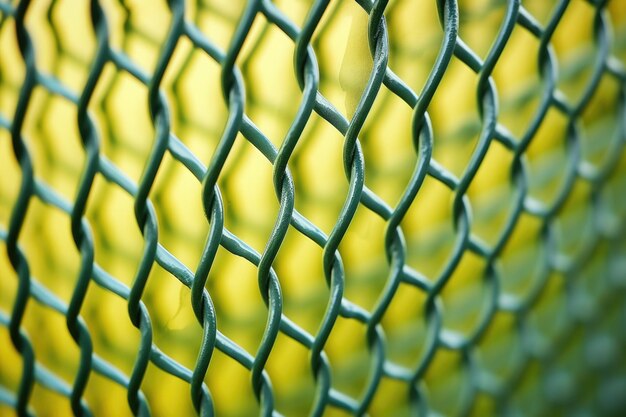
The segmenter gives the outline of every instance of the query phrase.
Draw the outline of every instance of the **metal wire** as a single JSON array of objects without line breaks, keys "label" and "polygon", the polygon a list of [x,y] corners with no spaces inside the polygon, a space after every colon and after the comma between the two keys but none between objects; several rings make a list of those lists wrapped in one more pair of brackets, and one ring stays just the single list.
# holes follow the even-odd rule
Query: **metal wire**
[{"label": "metal wire", "polygon": [[[422,88],[391,70],[398,58],[423,61],[393,36],[400,25],[386,23],[403,2],[356,1],[368,23],[365,38],[371,62],[350,118],[336,107],[324,53],[317,43],[341,6],[325,0],[304,5],[307,13],[300,28],[280,6],[268,0],[250,0],[233,19],[234,29],[225,49],[202,30],[201,10],[222,10],[219,6],[168,0],[169,26],[158,40],[146,34],[143,41],[159,49],[152,71],[132,57],[132,40],[143,36],[131,18],[152,6],[121,3],[126,37],[118,41],[111,6],[89,1],[89,24],[95,37],[95,52],[86,63],[89,72],[79,89],[67,85],[40,55],[28,20],[37,1],[0,2],[1,24],[6,29],[10,24],[23,66],[22,80],[15,86],[3,74],[0,83],[18,93],[13,112],[0,108],[0,126],[18,172],[19,190],[4,202],[11,215],[0,219],[0,233],[11,267],[1,271],[3,281],[15,280],[17,285],[0,314],[0,323],[8,329],[11,346],[1,348],[0,368],[19,370],[16,384],[10,382],[9,371],[0,371],[0,402],[21,415],[34,415],[39,387],[68,399],[74,415],[107,414],[105,408],[93,407],[88,399],[108,396],[107,392],[87,394],[95,374],[123,388],[132,415],[163,415],[155,397],[168,395],[150,385],[152,367],[183,381],[196,414],[235,413],[318,415],[342,411],[355,415],[472,415],[539,415],[555,411],[618,414],[626,405],[620,394],[626,341],[624,299],[624,178],[626,131],[626,71],[610,20],[620,13],[619,2],[589,1],[583,5],[593,11],[591,54],[583,56],[580,71],[588,71],[576,99],[561,91],[567,70],[561,70],[552,38],[574,1],[558,0],[543,23],[520,0],[494,1],[481,8],[468,1],[437,0],[438,33],[422,51],[434,51]],[[32,120],[38,89],[74,108],[84,163],[74,177],[71,199],[38,171]],[[301,93],[286,119],[284,135],[266,131],[253,115],[273,111],[255,90],[254,57],[267,41],[269,27],[290,40],[293,51],[292,69]],[[69,217],[71,238],[79,255],[75,275],[64,274],[71,287],[67,299],[31,273],[30,264],[47,255],[25,249],[29,226],[34,205],[41,203]],[[212,151],[202,155],[177,133],[180,124],[192,126],[181,83],[197,54],[219,66],[219,86],[226,111],[223,126],[211,134],[201,130]],[[100,223],[110,194],[96,191],[101,181],[132,198],[135,221],[143,241],[132,278],[119,276],[99,261],[98,252],[125,251],[98,243],[111,225]],[[522,104],[503,99],[495,75],[515,31],[524,31],[538,45],[536,54],[526,57],[536,65],[537,86],[523,89],[536,104],[520,133],[502,120],[508,107],[521,112]],[[252,350],[228,334],[236,327],[215,281],[226,278],[222,258],[233,255],[254,268],[265,315],[243,330],[260,336]],[[259,234],[263,249],[245,239],[255,227],[238,218],[230,181],[251,153],[271,164],[275,212],[257,209],[267,226]],[[324,204],[306,188],[306,158],[314,137],[324,137],[324,128],[343,138],[341,156],[344,180],[337,199],[329,201],[330,229],[312,220]],[[158,335],[163,324],[153,297],[166,289],[150,288],[157,267],[190,291],[181,303],[191,307],[196,322],[184,358],[167,353],[161,344],[179,343]],[[63,317],[79,358],[71,381],[44,366],[48,340],[34,342],[24,324],[33,303]],[[95,286],[123,300],[137,340],[131,343],[130,368],[122,371],[110,352],[99,352],[99,334],[118,325],[113,319],[99,323],[84,305]],[[159,193],[159,176],[174,182],[173,165],[195,177],[194,199],[201,199],[205,219],[199,239],[183,236],[167,217],[167,193]],[[312,272],[326,289],[309,306],[293,306],[279,260],[295,252],[292,233],[317,246],[319,271]],[[124,76],[145,89],[153,136],[122,144],[111,97]],[[435,212],[449,210],[436,203],[428,184],[435,184],[450,198],[451,208],[444,221],[453,233],[448,254],[433,256],[434,273],[416,252],[434,250],[436,242],[424,247],[422,231],[404,233],[416,220],[411,211],[422,206]],[[540,131],[553,115],[563,121],[562,161],[550,163],[560,179],[547,202],[533,194],[533,146],[547,137]],[[398,159],[400,174],[382,174],[375,144],[375,126],[394,116],[384,111],[398,104],[411,113],[404,154],[411,158],[408,165]],[[433,103],[443,84],[459,67],[471,75],[477,117],[466,126],[459,113],[455,129],[445,129]],[[349,243],[362,212],[384,224],[384,232],[371,238],[385,248],[372,285],[360,278]],[[285,391],[273,386],[272,360],[286,368],[298,361],[278,353],[282,337],[306,350],[312,389],[301,390],[304,400],[280,398]],[[511,192],[495,206],[502,225],[479,237],[473,191],[481,168],[503,178]],[[220,368],[212,364],[222,354],[247,372],[256,402],[230,412],[219,397],[214,405],[212,392],[220,389]],[[604,156],[593,162],[585,154],[592,117],[586,115],[603,82],[613,83],[615,100],[600,112],[610,120],[599,146]],[[464,39],[464,26],[473,12],[480,22],[481,13],[498,12],[497,32],[485,54],[474,51]],[[447,301],[446,290],[472,298],[460,284],[466,271],[485,294],[456,315],[476,317],[465,331],[450,327],[449,311],[463,303]],[[519,350],[510,371],[501,375],[489,369],[489,334],[501,331]],[[366,358],[338,373],[353,352],[343,356],[330,347],[337,337],[350,353],[350,332],[341,328],[346,322],[361,328]],[[413,326],[399,345],[389,331],[393,306],[407,287],[414,291],[402,320]],[[587,357],[607,356],[599,371],[578,355],[566,370],[556,365],[560,354],[576,346],[591,346]],[[545,297],[558,303],[547,315],[564,325],[556,331],[542,335],[533,315]],[[513,269],[504,267],[507,247],[521,240],[522,246],[534,248],[530,264]],[[57,55],[70,60],[54,17],[64,12],[55,0],[45,7]],[[571,213],[575,228],[586,229],[575,252],[563,251],[562,222]],[[174,234],[200,252],[194,267],[165,247]],[[136,181],[111,155],[137,155],[144,169]],[[436,394],[436,375],[457,375],[461,380],[449,394]],[[472,149],[459,170],[440,160],[462,151],[467,136]],[[51,154],[68,145],[63,136],[46,138]],[[582,381],[590,375],[608,383],[597,392]],[[304,311],[318,319],[313,326],[287,312]],[[219,112],[217,91],[212,91],[206,113]],[[496,147],[505,156],[498,167],[487,161]],[[349,293],[373,294],[373,302],[351,300]],[[526,288],[518,294],[511,290],[517,272]],[[174,62],[182,44],[190,49],[182,64]],[[396,346],[404,346],[409,360],[395,360]],[[523,384],[537,387],[524,405]],[[402,190],[395,200],[380,196],[395,187]],[[8,349],[17,352],[21,366],[9,363]],[[172,66],[179,72],[172,84],[164,85]],[[448,352],[458,359],[443,366],[438,362]],[[470,257],[481,265],[469,271],[463,264]],[[253,26],[260,18],[265,22],[261,33]],[[507,331],[497,322],[511,318]],[[353,381],[350,389],[336,381]],[[577,217],[581,206],[589,216]],[[49,102],[40,113],[52,112]]]}]

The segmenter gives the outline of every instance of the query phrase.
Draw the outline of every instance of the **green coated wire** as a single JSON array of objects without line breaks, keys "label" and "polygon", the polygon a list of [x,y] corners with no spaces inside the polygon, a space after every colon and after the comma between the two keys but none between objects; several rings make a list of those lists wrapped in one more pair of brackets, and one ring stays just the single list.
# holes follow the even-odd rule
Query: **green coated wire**
[{"label": "green coated wire", "polygon": [[[34,415],[29,405],[36,383],[69,398],[73,415],[94,415],[84,396],[93,371],[124,388],[132,415],[147,416],[153,413],[144,386],[150,364],[188,383],[194,412],[205,417],[215,415],[215,404],[206,381],[216,349],[247,369],[260,416],[281,415],[267,364],[280,336],[288,337],[307,350],[311,375],[315,385],[309,415],[320,416],[335,408],[359,416],[368,414],[385,378],[404,383],[412,415],[429,415],[432,411],[425,379],[439,351],[456,351],[469,378],[468,393],[459,400],[459,415],[470,415],[479,392],[493,397],[498,413],[515,413],[510,397],[535,356],[547,362],[562,345],[557,344],[549,352],[536,354],[531,347],[539,343],[525,323],[554,272],[561,272],[569,286],[603,240],[618,243],[625,224],[622,217],[617,231],[604,227],[602,192],[621,160],[626,142],[626,68],[612,53],[612,34],[606,1],[594,1],[594,56],[591,73],[581,97],[572,104],[558,88],[559,74],[552,38],[571,2],[560,0],[544,26],[517,0],[506,1],[504,18],[487,56],[482,60],[459,35],[461,17],[457,0],[436,0],[443,38],[423,88],[418,93],[390,69],[390,39],[385,15],[390,7],[386,0],[356,2],[368,16],[368,46],[374,64],[353,116],[348,119],[320,92],[321,74],[313,41],[331,7],[331,0],[317,0],[311,5],[301,29],[271,0],[250,0],[242,12],[226,51],[221,49],[186,16],[187,0],[168,0],[171,20],[153,72],[148,72],[112,44],[107,14],[98,0],[90,0],[90,20],[98,42],[86,81],[79,94],[40,69],[25,20],[32,2],[23,0],[14,5],[0,1],[0,13],[14,22],[19,52],[26,69],[14,115],[0,115],[0,128],[10,132],[14,157],[21,174],[20,186],[6,230],[0,229],[18,284],[10,315],[0,311],[0,324],[9,329],[11,342],[24,363],[15,393],[0,386],[0,400],[21,415]],[[204,162],[173,133],[170,105],[162,84],[177,47],[184,39],[220,66],[220,91],[229,115],[210,159]],[[246,83],[240,60],[256,18],[261,16],[294,43],[293,71],[302,95],[278,148],[246,113]],[[104,134],[89,109],[107,63],[147,87],[149,115],[154,131],[144,169],[137,183],[103,153],[99,140]],[[35,87],[40,87],[76,107],[78,130],[85,158],[75,195],[70,202],[35,173],[23,126]],[[297,210],[298,185],[292,173],[296,147],[306,141],[305,128],[317,116],[344,137],[341,157],[348,187],[335,223],[328,234]],[[227,214],[220,184],[227,160],[240,140],[245,141],[272,165],[272,182],[278,210],[264,249],[259,252],[226,227]],[[365,165],[369,162],[362,145],[367,119],[373,115],[375,100],[387,91],[399,98],[412,113],[410,134],[416,163],[398,201],[391,206],[367,186]],[[166,157],[172,157],[189,171],[201,187],[201,201],[208,229],[198,264],[192,270],[167,250],[159,239],[159,222],[151,194]],[[433,151],[438,139],[428,110],[454,59],[477,75],[476,102],[479,118],[478,142],[463,172],[457,176],[435,159]],[[135,222],[143,238],[141,258],[131,284],[127,286],[96,262],[94,236],[85,211],[97,177],[133,198]],[[30,274],[28,255],[19,245],[31,201],[38,200],[70,217],[73,242],[80,255],[80,266],[68,304]],[[262,336],[256,352],[249,352],[222,332],[219,313],[206,286],[220,247],[257,268],[258,289],[266,309]],[[275,263],[291,229],[308,238],[322,251],[323,273],[328,292],[324,313],[313,335],[286,315],[280,277]],[[427,180],[437,180],[451,192],[454,245],[438,276],[426,277],[408,263],[408,247],[402,225]],[[190,301],[201,341],[192,370],[168,355],[155,342],[151,315],[145,299],[150,273],[157,264],[191,290]],[[517,138],[499,122],[499,94],[493,73],[515,29],[523,29],[538,41],[537,67],[541,85],[539,103],[523,133]],[[346,297],[346,266],[341,256],[342,244],[360,209],[366,209],[385,222],[384,246],[387,268],[385,282],[372,309],[365,309]],[[126,301],[129,320],[141,336],[131,372],[127,375],[94,352],[91,330],[82,317],[87,290],[94,284]],[[512,206],[494,244],[488,245],[472,232],[472,205],[467,193],[493,144],[501,145],[513,156],[508,179],[514,190]],[[42,365],[22,324],[27,306],[34,301],[64,316],[68,330],[81,354],[75,378],[69,383]],[[551,202],[545,203],[530,196],[528,149],[550,110],[566,118],[564,179]],[[409,286],[426,295],[421,317],[426,335],[422,352],[411,367],[391,360],[383,320],[401,286]],[[442,295],[466,253],[485,261],[481,276],[487,296],[474,330],[467,335],[445,328]],[[522,216],[530,216],[541,222],[537,243],[543,250],[537,262],[539,274],[525,298],[505,293],[500,259]],[[605,76],[619,83],[616,131],[602,166],[590,165],[582,156],[581,118]],[[334,369],[326,347],[341,318],[363,324],[369,364],[360,394],[354,397],[336,388]],[[511,313],[526,347],[523,359],[507,381],[493,382],[480,367],[475,350],[497,314]],[[558,217],[578,180],[591,184],[592,235],[576,259],[561,256],[556,246]],[[614,289],[605,304],[623,302],[624,293]],[[576,317],[568,325],[568,334],[575,332]],[[624,254],[613,248],[615,259]],[[123,25],[130,31],[130,18]]]}]

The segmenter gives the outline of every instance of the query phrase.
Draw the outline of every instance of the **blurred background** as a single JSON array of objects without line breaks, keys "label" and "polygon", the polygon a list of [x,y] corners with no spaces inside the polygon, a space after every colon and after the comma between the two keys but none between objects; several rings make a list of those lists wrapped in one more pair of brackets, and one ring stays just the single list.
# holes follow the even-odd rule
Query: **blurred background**
[{"label": "blurred background", "polygon": [[[467,248],[456,254],[461,230],[452,207],[457,191],[428,174],[399,226],[405,236],[405,265],[433,286],[455,265],[437,297],[437,312],[428,307],[429,290],[402,281],[380,319],[387,363],[412,372],[426,365],[417,382],[420,407],[433,415],[622,415],[626,407],[626,238],[626,165],[624,111],[626,72],[626,2],[608,2],[525,0],[520,4],[542,29],[551,26],[562,3],[567,5],[550,39],[558,101],[572,106],[589,99],[578,113],[568,116],[554,101],[534,132],[530,130],[549,85],[547,72],[542,72],[541,38],[517,23],[491,73],[497,104],[497,122],[517,144],[530,135],[524,154],[523,189],[514,166],[515,151],[493,139],[465,194],[465,206],[471,208],[470,234],[486,248],[502,247],[492,259]],[[75,100],[84,89],[99,46],[87,2],[78,0],[31,0],[25,12],[25,27],[31,39],[38,76],[20,131],[37,179],[65,201],[74,203],[86,163]],[[0,1],[0,415],[14,415],[13,402],[22,377],[24,359],[10,337],[9,322],[17,297],[18,273],[9,260],[6,241],[23,177],[11,132],[27,68],[16,36],[17,1]],[[168,105],[171,131],[204,165],[208,165],[224,132],[230,110],[220,81],[222,65],[188,37],[180,36],[159,87]],[[259,11],[236,59],[245,89],[245,114],[277,149],[282,144],[303,97],[294,68],[295,42]],[[157,134],[149,105],[149,86],[109,58],[87,106],[98,130],[100,152],[136,184],[141,181]],[[311,38],[319,71],[319,93],[348,119],[353,115],[373,66],[367,39],[368,14],[355,1],[331,1]],[[295,208],[328,236],[336,225],[350,188],[344,169],[344,135],[317,113],[311,114],[288,164],[295,186]],[[413,143],[413,109],[384,85],[379,91],[358,136],[364,157],[365,185],[392,209],[397,206],[420,159]],[[258,253],[263,253],[281,208],[273,186],[273,164],[239,132],[217,181],[223,199],[225,227]],[[454,55],[427,109],[433,126],[433,158],[448,175],[458,179],[466,176],[485,128],[477,94],[480,76]],[[160,244],[192,272],[197,269],[209,229],[202,204],[202,183],[168,150],[149,193],[156,214]],[[77,285],[82,255],[73,238],[70,215],[52,204],[32,195],[18,239],[32,277],[67,306]],[[134,213],[134,196],[97,173],[83,214],[93,233],[94,263],[123,284],[131,288],[146,242]],[[205,284],[214,304],[218,330],[254,357],[259,348],[268,316],[253,263],[220,247]],[[389,44],[388,67],[419,97],[433,68],[445,36],[435,0],[391,0],[384,10]],[[273,264],[282,291],[283,314],[311,335],[316,336],[330,297],[323,266],[323,248],[291,226]],[[370,313],[378,309],[392,270],[385,238],[388,221],[360,203],[338,250],[345,270],[344,298]],[[141,298],[151,318],[154,345],[185,368],[195,369],[203,332],[193,312],[190,289],[160,265],[154,263]],[[150,80],[156,69],[174,15],[165,1],[100,0],[109,31],[109,45]],[[132,373],[140,343],[140,331],[131,323],[125,299],[91,281],[80,314],[91,336],[94,353],[127,376]],[[275,410],[287,416],[307,415],[314,403],[316,383],[308,349],[281,331],[273,346],[265,369],[272,383]],[[79,368],[80,350],[67,327],[65,315],[31,296],[21,323],[39,363],[71,388]],[[332,370],[332,388],[360,402],[370,381],[375,354],[368,343],[367,326],[357,320],[339,316],[324,348]],[[259,415],[249,370],[223,352],[215,349],[205,379],[219,416]],[[511,3],[503,0],[458,0],[459,37],[482,61],[489,55]],[[185,17],[216,49],[227,51],[246,7],[246,1],[185,1]],[[150,363],[140,385],[155,416],[194,415],[189,383]],[[83,397],[95,415],[132,415],[125,386],[92,371]],[[417,411],[408,394],[411,383],[384,375],[367,410],[370,415],[412,415]],[[37,381],[28,404],[37,416],[72,415],[69,397]],[[306,0],[278,0],[273,3],[284,18],[301,28],[313,4]],[[596,84],[596,66],[605,47],[611,60]],[[339,407],[327,406],[325,416],[350,415]],[[470,341],[467,348],[455,347],[453,341]],[[437,341],[431,358],[428,350],[434,336]]]}]

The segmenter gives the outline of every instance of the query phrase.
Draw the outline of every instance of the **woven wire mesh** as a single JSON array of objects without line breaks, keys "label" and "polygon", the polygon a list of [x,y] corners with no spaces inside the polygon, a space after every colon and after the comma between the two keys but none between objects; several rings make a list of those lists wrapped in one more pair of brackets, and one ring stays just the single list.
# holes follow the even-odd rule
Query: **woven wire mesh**
[{"label": "woven wire mesh", "polygon": [[4,1],[0,1],[0,276],[0,415],[83,415],[620,415],[626,407],[626,307],[626,242],[624,238],[626,170],[626,3],[621,1],[419,0],[375,1],[168,1]]}]

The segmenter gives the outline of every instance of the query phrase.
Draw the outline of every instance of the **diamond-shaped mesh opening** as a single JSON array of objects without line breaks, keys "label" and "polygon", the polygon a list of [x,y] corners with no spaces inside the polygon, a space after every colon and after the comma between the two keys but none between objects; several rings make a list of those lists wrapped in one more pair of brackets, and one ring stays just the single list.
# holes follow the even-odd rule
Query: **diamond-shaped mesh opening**
[{"label": "diamond-shaped mesh opening", "polygon": [[626,408],[625,350],[626,190],[626,6],[620,1],[467,0],[317,1],[248,1],[0,0],[0,415],[331,415],[618,415]]}]

